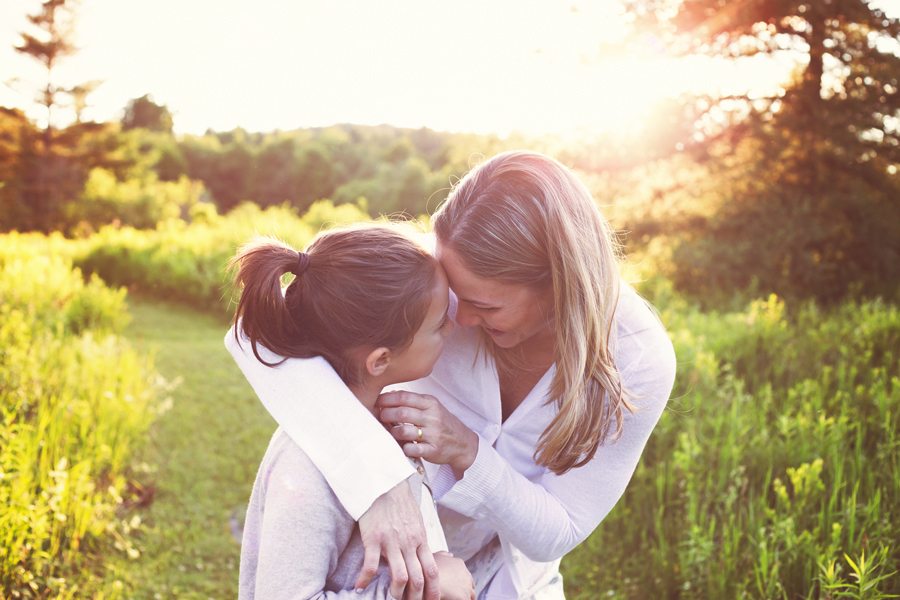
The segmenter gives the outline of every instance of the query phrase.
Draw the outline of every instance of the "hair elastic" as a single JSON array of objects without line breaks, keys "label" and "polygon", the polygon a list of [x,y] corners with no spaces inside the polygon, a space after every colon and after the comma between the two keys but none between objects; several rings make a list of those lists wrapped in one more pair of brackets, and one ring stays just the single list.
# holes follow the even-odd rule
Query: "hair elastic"
[{"label": "hair elastic", "polygon": [[292,272],[296,276],[301,276],[309,268],[310,262],[310,257],[308,253],[300,251],[297,252],[298,258],[297,263],[295,267]]}]

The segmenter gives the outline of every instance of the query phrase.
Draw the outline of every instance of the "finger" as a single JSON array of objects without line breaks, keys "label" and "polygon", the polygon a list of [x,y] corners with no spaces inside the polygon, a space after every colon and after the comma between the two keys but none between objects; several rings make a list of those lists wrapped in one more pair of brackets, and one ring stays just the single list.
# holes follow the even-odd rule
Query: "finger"
[{"label": "finger", "polygon": [[408,575],[406,594],[406,600],[422,600],[424,591],[425,579],[419,557],[416,551],[408,551],[403,554],[406,564],[406,568]]},{"label": "finger", "polygon": [[425,417],[425,413],[417,408],[405,407],[395,407],[382,409],[380,413],[380,420],[386,424],[399,423],[420,423]]},{"label": "finger", "polygon": [[376,542],[370,541],[364,545],[365,553],[363,565],[355,585],[356,591],[364,590],[371,582],[377,573],[381,554],[381,550],[380,545]]},{"label": "finger", "polygon": [[397,441],[422,442],[426,439],[426,428],[424,427],[408,423],[398,423],[390,426],[390,433]]},{"label": "finger", "polygon": [[398,600],[404,598],[403,594],[408,582],[407,564],[403,556],[400,551],[395,545],[385,551],[385,556],[388,563],[391,579],[389,591],[392,597]]},{"label": "finger", "polygon": [[431,462],[440,463],[437,459],[437,447],[429,443],[421,443],[407,442],[402,445],[402,448],[405,455],[411,458],[422,458]]},{"label": "finger", "polygon": [[425,580],[424,595],[425,600],[440,600],[440,595],[439,573],[437,565],[433,555],[427,545],[423,544],[417,549],[417,553],[422,569]]},{"label": "finger", "polygon": [[376,406],[382,408],[403,406],[407,406],[420,409],[425,409],[431,406],[435,400],[432,396],[403,391],[394,391],[381,394],[376,401]]}]

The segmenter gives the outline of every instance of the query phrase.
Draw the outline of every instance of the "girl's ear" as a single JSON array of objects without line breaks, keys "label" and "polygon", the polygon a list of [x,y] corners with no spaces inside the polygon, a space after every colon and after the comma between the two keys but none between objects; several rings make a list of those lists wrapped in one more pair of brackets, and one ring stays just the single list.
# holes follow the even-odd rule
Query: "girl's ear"
[{"label": "girl's ear", "polygon": [[367,373],[371,376],[377,377],[383,375],[387,369],[391,361],[391,353],[389,349],[385,347],[380,347],[371,351],[366,357],[365,364]]}]

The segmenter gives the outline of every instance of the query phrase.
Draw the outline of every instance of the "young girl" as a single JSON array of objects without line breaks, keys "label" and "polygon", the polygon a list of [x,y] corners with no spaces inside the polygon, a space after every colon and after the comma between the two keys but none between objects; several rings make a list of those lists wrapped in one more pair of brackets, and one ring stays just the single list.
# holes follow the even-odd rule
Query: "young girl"
[{"label": "young girl", "polygon": [[[441,351],[449,327],[447,279],[435,258],[403,235],[386,227],[359,227],[325,232],[316,238],[306,252],[298,252],[281,243],[266,239],[246,245],[231,262],[243,290],[226,343],[249,345],[261,368],[276,374],[285,357],[318,358],[325,373],[333,368],[376,422],[375,402],[384,386],[428,376]],[[364,548],[354,518],[345,510],[313,461],[280,428],[274,435],[260,466],[248,508],[242,543],[239,598],[243,599],[312,598],[384,598],[399,597],[398,581],[392,584],[384,568],[366,590],[353,590],[364,559]],[[472,580],[462,561],[440,551],[433,556],[440,572],[441,598],[473,598]],[[421,464],[409,483],[419,499],[431,549],[447,549]],[[318,381],[313,377],[303,382],[303,393],[326,406],[330,400],[327,376]],[[332,447],[333,460],[346,462],[347,448]],[[333,415],[322,427],[340,428],[341,415]],[[296,277],[283,292],[280,280],[286,272]],[[357,481],[364,482],[367,474],[360,472]]]}]

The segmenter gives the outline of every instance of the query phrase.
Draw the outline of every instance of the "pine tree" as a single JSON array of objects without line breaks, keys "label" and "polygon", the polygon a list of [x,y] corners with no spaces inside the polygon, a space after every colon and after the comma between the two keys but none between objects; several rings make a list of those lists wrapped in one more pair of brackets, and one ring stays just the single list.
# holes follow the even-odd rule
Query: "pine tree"
[{"label": "pine tree", "polygon": [[[62,206],[76,197],[83,184],[87,171],[81,147],[81,136],[99,129],[100,125],[81,122],[82,111],[87,104],[87,95],[100,84],[94,81],[68,88],[62,87],[55,81],[56,71],[61,61],[75,54],[74,34],[77,0],[43,0],[37,13],[26,16],[30,27],[21,34],[21,42],[14,47],[16,51],[37,61],[44,68],[45,78],[34,101],[45,108],[46,123],[41,134],[39,152],[23,148],[20,192],[17,196],[20,204],[16,213],[28,216],[16,224],[17,228],[47,230],[60,226],[63,218]],[[76,123],[59,131],[54,128],[55,110],[67,103],[71,103],[76,113]],[[69,100],[63,100],[62,96],[69,96]]]},{"label": "pine tree", "polygon": [[44,139],[45,150],[49,153],[52,143],[52,126],[53,110],[57,103],[57,98],[61,88],[54,83],[54,70],[62,59],[74,54],[77,50],[73,43],[74,27],[74,4],[72,0],[43,0],[39,13],[27,16],[33,32],[21,32],[22,43],[14,47],[16,51],[37,60],[44,68],[46,73],[46,82],[36,100],[46,108],[47,123],[45,128]]}]

